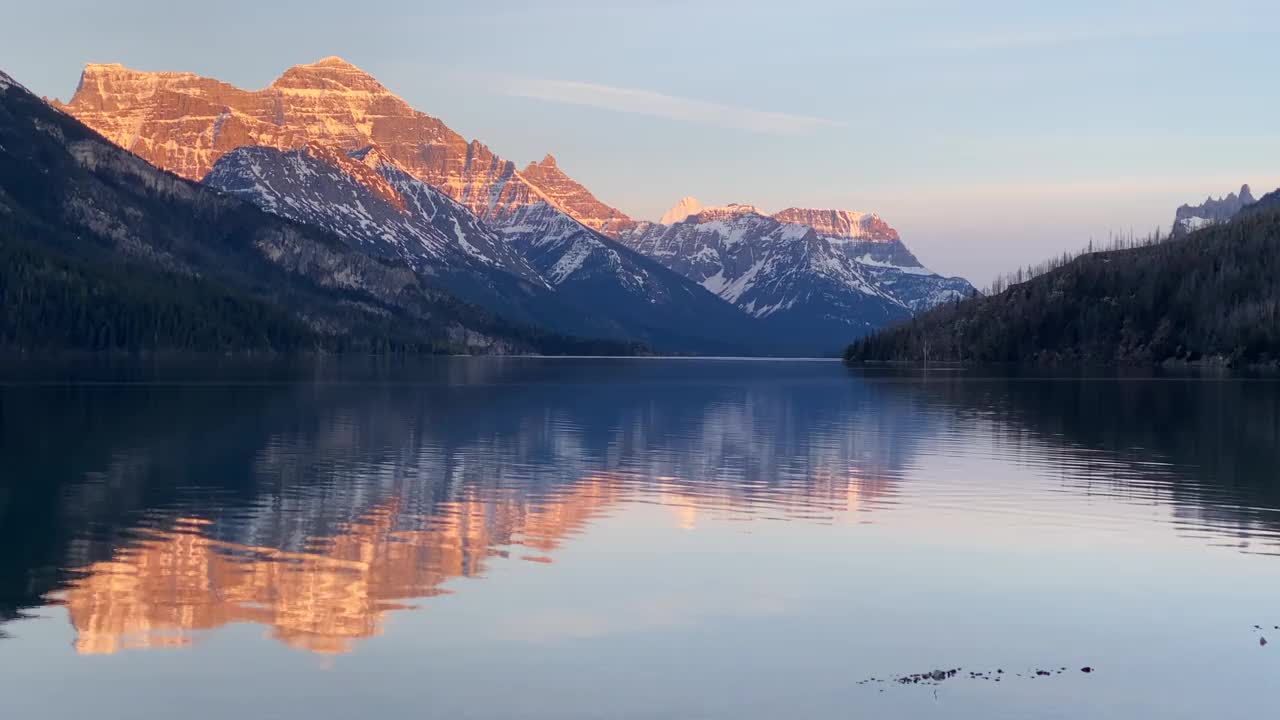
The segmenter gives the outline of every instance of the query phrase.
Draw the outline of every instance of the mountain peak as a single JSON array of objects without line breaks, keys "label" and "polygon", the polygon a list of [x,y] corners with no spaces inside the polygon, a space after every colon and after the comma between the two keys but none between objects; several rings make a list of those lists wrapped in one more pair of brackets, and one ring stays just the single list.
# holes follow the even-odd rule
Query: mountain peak
[{"label": "mountain peak", "polygon": [[731,203],[725,206],[711,207],[700,207],[697,212],[689,216],[699,223],[721,220],[730,220],[743,216],[754,215],[763,216],[762,212],[754,205],[738,203]]},{"label": "mountain peak", "polygon": [[702,211],[703,207],[699,201],[693,196],[685,196],[678,201],[675,205],[662,216],[660,223],[664,225],[674,224],[682,221],[693,215],[695,215]]},{"label": "mountain peak", "polygon": [[1228,221],[1246,206],[1254,204],[1256,201],[1248,184],[1243,184],[1238,195],[1233,192],[1216,199],[1211,195],[1207,196],[1204,202],[1197,206],[1185,204],[1176,209],[1175,219],[1171,232],[1175,236],[1181,236],[1205,226]]},{"label": "mountain peak", "polygon": [[94,74],[106,72],[119,71],[128,69],[123,64],[117,63],[86,63],[82,71],[87,74]]},{"label": "mountain peak", "polygon": [[337,67],[357,69],[355,65],[338,56],[328,56],[314,63],[313,66],[324,67]]},{"label": "mountain peak", "polygon": [[590,228],[607,234],[622,232],[634,226],[634,221],[620,211],[601,202],[584,187],[559,168],[555,157],[549,153],[539,162],[532,162],[521,171],[521,178],[552,205]]},{"label": "mountain peak", "polygon": [[369,73],[337,56],[330,56],[313,63],[294,66],[285,71],[270,87],[277,90],[315,90],[338,91],[358,91],[374,93],[388,93],[390,92]]},{"label": "mountain peak", "polygon": [[897,231],[875,214],[848,210],[832,209],[796,208],[792,207],[775,214],[773,218],[781,223],[810,226],[827,239],[852,240],[867,242],[893,242],[901,240]]},{"label": "mountain peak", "polygon": [[66,108],[73,115],[107,137],[161,167],[194,181],[204,177],[222,155],[244,144],[296,149],[310,139],[348,153],[377,142],[382,148],[369,163],[385,157],[416,178],[437,188],[490,222],[523,205],[544,199],[592,229],[617,234],[636,224],[622,212],[600,202],[587,189],[565,174],[551,154],[522,173],[478,140],[469,142],[438,119],[414,109],[365,71],[336,55],[287,69],[266,89],[252,91],[188,73],[149,73],[105,66],[101,76],[87,79]]}]

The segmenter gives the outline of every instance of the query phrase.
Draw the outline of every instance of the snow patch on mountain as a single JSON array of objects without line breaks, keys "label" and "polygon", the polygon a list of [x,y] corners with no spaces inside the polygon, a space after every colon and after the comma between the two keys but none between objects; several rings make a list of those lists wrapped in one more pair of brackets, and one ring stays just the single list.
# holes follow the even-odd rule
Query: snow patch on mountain
[{"label": "snow patch on mountain", "polygon": [[668,225],[681,222],[691,216],[699,213],[704,208],[695,197],[687,196],[680,200],[662,216],[660,223],[664,225]]},{"label": "snow patch on mountain", "polygon": [[1245,184],[1240,189],[1239,193],[1230,193],[1220,198],[1207,197],[1203,203],[1195,206],[1185,204],[1177,208],[1171,234],[1176,237],[1188,234],[1204,227],[1228,221],[1245,207],[1256,202],[1249,185]]}]

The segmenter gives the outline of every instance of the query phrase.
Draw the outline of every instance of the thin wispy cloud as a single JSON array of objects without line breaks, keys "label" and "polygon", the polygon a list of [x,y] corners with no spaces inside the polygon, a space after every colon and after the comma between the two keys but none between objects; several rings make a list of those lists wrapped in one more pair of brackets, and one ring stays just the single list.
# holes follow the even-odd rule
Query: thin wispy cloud
[{"label": "thin wispy cloud", "polygon": [[708,101],[681,97],[645,90],[574,81],[522,78],[503,78],[499,84],[500,91],[507,95],[573,105],[599,108],[623,113],[643,115],[696,124],[774,134],[801,134],[824,128],[839,127],[843,123],[825,118],[788,113],[756,110]]}]

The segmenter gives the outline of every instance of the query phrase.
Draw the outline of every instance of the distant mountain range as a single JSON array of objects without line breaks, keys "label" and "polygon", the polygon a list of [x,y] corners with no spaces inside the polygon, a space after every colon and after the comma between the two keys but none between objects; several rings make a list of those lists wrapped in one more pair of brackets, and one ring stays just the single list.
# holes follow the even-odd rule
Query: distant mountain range
[{"label": "distant mountain range", "polygon": [[621,235],[619,240],[695,281],[797,345],[816,335],[861,335],[943,302],[972,295],[975,288],[960,278],[943,278],[924,268],[899,239],[898,233],[877,216],[841,211],[791,208],[769,217],[748,204],[707,209],[691,198],[685,198],[664,217],[672,224],[642,223]]},{"label": "distant mountain range", "polygon": [[[888,224],[875,215],[842,210],[786,210],[771,216],[744,205],[710,210],[687,198],[661,223],[640,222],[605,204],[563,170],[551,155],[522,169],[404,102],[368,74],[337,57],[290,69],[263,90],[247,91],[196,74],[143,72],[112,64],[88,64],[72,100],[51,103],[61,124],[75,118],[128,153],[92,161],[92,172],[131,164],[130,182],[118,181],[114,190],[147,197],[141,215],[160,214],[196,253],[196,236],[219,232],[219,224],[200,213],[236,198],[267,212],[261,221],[318,238],[342,242],[342,263],[325,271],[307,263],[308,282],[336,287],[350,282],[346,262],[395,269],[422,294],[412,311],[402,288],[378,287],[377,299],[428,324],[379,321],[422,342],[433,336],[438,347],[487,347],[497,352],[599,337],[617,347],[647,346],[662,353],[799,355],[829,354],[851,339],[939,303],[972,295],[974,287],[959,278],[943,278],[924,268]],[[354,318],[320,320],[326,300],[283,297],[241,277],[246,266],[216,267],[215,252],[205,251],[199,267],[162,262],[150,269],[208,279],[283,312],[307,337],[338,337],[360,324],[370,342],[376,333]],[[154,194],[166,172],[207,188],[183,185],[184,209],[175,208],[172,196]],[[117,209],[105,204],[92,228],[100,237],[114,223],[129,228],[124,201]],[[74,192],[73,166],[90,162],[76,146],[63,149],[76,159],[46,179],[69,183],[60,192]],[[286,272],[301,272],[281,252],[258,244],[255,249]],[[158,237],[114,245],[136,262]],[[18,84],[8,80],[5,103],[30,101]],[[78,226],[64,217],[45,217],[49,233]],[[92,158],[105,156],[92,132],[76,129],[93,147]],[[27,240],[45,241],[27,225],[19,234]],[[68,242],[60,249],[82,257],[84,248]],[[429,306],[454,306],[452,319]],[[17,198],[6,183],[0,201]],[[182,228],[205,222],[199,233]]]},{"label": "distant mountain range", "polygon": [[153,166],[255,205],[269,213],[337,238],[362,255],[409,269],[423,288],[479,307],[518,326],[546,329],[552,335],[643,343],[662,353],[830,354],[842,343],[931,306],[975,292],[964,279],[939,277],[920,264],[889,225],[875,215],[839,210],[786,210],[770,217],[751,208],[707,209],[688,198],[660,224],[636,220],[604,203],[563,171],[552,155],[520,169],[477,141],[467,141],[439,120],[413,109],[367,73],[336,57],[289,69],[264,90],[248,91],[189,73],[135,71],[119,65],[88,65],[70,102],[52,104]]}]

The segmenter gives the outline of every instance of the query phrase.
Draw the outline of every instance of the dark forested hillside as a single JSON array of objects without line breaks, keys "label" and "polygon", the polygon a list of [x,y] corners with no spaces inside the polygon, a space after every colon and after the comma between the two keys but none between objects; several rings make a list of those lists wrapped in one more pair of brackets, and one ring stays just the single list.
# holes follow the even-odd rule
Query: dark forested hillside
[{"label": "dark forested hillside", "polygon": [[103,261],[90,263],[33,243],[0,238],[0,337],[0,347],[28,349],[134,350],[147,349],[218,351],[233,349],[295,350],[319,344],[319,337],[275,306],[227,291],[197,278],[184,278]]},{"label": "dark forested hillside", "polygon": [[845,354],[846,361],[927,361],[1113,364],[1140,364],[1176,361],[1246,364],[1280,362],[1280,208],[1260,203],[1228,223],[1210,227],[1181,238],[1141,248],[1086,254],[1055,270],[992,295],[950,304],[850,345]]}]

